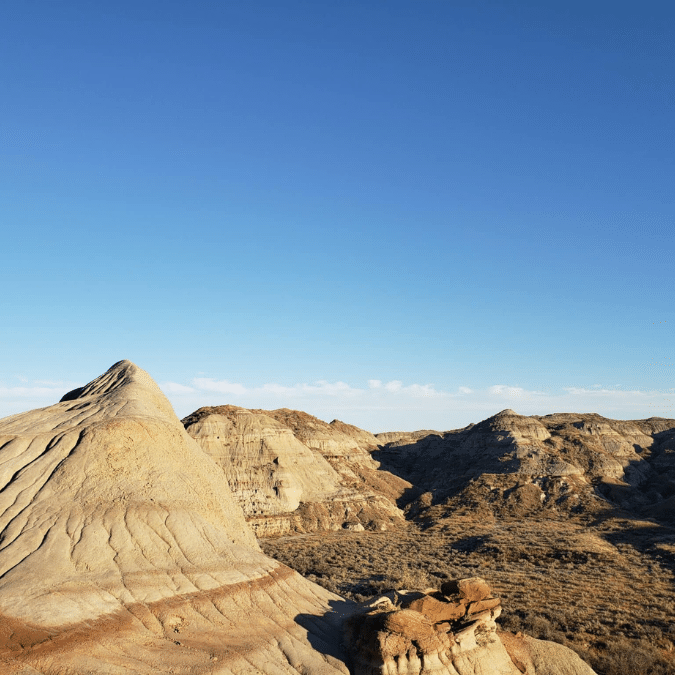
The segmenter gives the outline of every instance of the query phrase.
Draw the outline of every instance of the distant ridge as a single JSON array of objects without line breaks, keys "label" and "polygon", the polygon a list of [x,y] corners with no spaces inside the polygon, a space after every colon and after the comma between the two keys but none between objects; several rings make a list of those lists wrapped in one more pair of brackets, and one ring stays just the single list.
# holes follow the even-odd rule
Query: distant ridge
[{"label": "distant ridge", "polygon": [[433,506],[433,519],[465,513],[479,513],[483,515],[556,516],[606,511],[611,503],[643,517],[648,516],[675,524],[670,505],[675,493],[675,420],[655,417],[644,420],[612,420],[595,413],[556,413],[543,416],[525,416],[507,409],[463,429],[441,432],[424,431],[377,434],[382,447],[374,454],[384,468],[406,479],[427,496],[424,501],[414,506],[415,513],[431,518],[429,507]]}]

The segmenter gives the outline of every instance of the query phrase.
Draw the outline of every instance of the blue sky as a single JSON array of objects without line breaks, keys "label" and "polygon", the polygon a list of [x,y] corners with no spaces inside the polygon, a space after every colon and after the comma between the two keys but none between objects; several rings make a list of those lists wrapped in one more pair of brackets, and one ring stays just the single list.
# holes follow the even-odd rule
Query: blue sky
[{"label": "blue sky", "polygon": [[132,2],[102,3],[29,1],[4,6],[0,26],[0,210],[3,262],[0,266],[0,416],[52,403],[67,389],[90,380],[121,358],[129,358],[152,374],[182,416],[203,405],[230,403],[252,407],[293,407],[374,430],[461,427],[510,406],[523,414],[589,410],[620,418],[673,417],[673,253],[675,249],[675,7],[667,2],[460,2],[440,1]]}]

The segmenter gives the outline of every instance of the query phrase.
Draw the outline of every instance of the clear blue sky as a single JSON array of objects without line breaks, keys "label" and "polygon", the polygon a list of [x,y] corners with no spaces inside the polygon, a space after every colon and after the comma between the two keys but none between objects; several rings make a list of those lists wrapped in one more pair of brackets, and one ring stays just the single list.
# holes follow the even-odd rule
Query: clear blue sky
[{"label": "clear blue sky", "polygon": [[621,417],[673,416],[675,197],[675,5],[669,2],[454,2],[447,0],[180,2],[166,0],[105,3],[28,0],[4,4],[0,21],[0,210],[3,260],[0,266],[0,415],[51,403],[62,389],[88,381],[124,357],[153,374],[182,415],[201,405],[224,403],[261,407],[296,407],[372,429],[457,428],[509,406],[526,414],[585,409]]}]

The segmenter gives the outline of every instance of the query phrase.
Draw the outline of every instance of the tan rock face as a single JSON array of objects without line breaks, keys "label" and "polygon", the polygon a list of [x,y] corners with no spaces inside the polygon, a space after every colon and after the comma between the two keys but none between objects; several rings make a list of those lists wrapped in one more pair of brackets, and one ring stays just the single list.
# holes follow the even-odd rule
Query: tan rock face
[{"label": "tan rock face", "polygon": [[334,431],[338,431],[344,435],[354,439],[362,449],[376,449],[380,444],[378,438],[373,434],[356,426],[345,423],[339,420],[335,419],[329,425]]},{"label": "tan rock face", "polygon": [[346,457],[352,457],[357,456],[361,462],[376,466],[366,449],[377,447],[377,439],[371,434],[350,425],[347,425],[336,420],[330,424],[304,412],[283,408],[277,410],[264,412],[292,430],[295,436],[309,447],[318,450],[325,458]]},{"label": "tan rock face", "polygon": [[[475,578],[444,586],[442,593],[395,593],[360,609],[304,579],[290,569],[264,556],[229,490],[223,469],[187,434],[151,377],[129,362],[120,362],[100,377],[53,406],[0,420],[0,672],[15,675],[104,675],[173,673],[187,675],[238,675],[258,673],[274,675],[347,675],[347,656],[341,644],[344,626],[356,673],[436,673],[456,675],[513,675],[522,671],[538,675],[588,675],[561,646],[513,638],[507,651],[494,628],[501,605],[483,580]],[[264,466],[268,457],[279,457],[268,446],[254,452],[260,432],[247,416],[234,412],[202,426],[206,439],[232,428],[241,429],[241,446]],[[270,487],[285,487],[283,470],[302,454],[280,429],[263,437],[284,440],[292,449],[270,480]],[[290,507],[293,495],[276,495],[278,509]]]},{"label": "tan rock face", "polygon": [[[353,675],[380,673],[391,675],[521,675],[593,675],[593,671],[572,651],[562,646],[535,640],[497,633],[495,620],[501,612],[500,599],[494,598],[487,583],[478,577],[445,583],[442,592],[415,593],[400,591],[364,604],[345,622],[345,643],[351,653]],[[471,607],[484,602],[484,608],[476,612],[471,611]]]},{"label": "tan rock face", "polygon": [[393,502],[410,485],[402,479],[380,470],[368,450],[376,448],[377,440],[371,433],[335,420],[330,425],[306,413],[284,409],[272,411],[248,410],[230,405],[200,409],[183,420],[186,430],[221,467],[236,498],[257,535],[261,537],[298,532],[345,529],[355,531],[366,529],[380,530],[403,525],[403,515]]},{"label": "tan rock face", "polygon": [[223,470],[234,495],[246,516],[275,515],[295,511],[302,501],[314,501],[337,495],[340,488],[338,475],[321,455],[314,453],[294,436],[291,430],[268,415],[230,406],[221,406],[218,413],[204,416],[188,426],[188,432]]},{"label": "tan rock face", "polygon": [[430,595],[424,594],[420,597],[415,597],[410,600],[403,601],[401,606],[424,614],[433,624],[450,621],[455,621],[463,617],[467,611],[467,603],[455,603],[449,602],[444,598],[440,600]]},{"label": "tan rock face", "polygon": [[230,492],[222,471],[187,434],[157,386],[145,372],[128,362],[120,362],[99,378],[54,406],[0,420],[0,672],[79,673],[235,673],[248,672],[327,673],[347,672],[338,657],[340,644],[327,645],[336,628],[329,603],[345,603],[262,554]]}]

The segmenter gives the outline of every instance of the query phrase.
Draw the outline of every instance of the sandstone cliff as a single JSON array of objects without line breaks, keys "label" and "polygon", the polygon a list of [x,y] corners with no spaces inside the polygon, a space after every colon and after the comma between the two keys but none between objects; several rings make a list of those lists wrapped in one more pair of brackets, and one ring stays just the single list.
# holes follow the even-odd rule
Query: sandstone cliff
[{"label": "sandstone cliff", "polygon": [[403,515],[394,502],[410,485],[401,478],[379,470],[379,465],[371,458],[371,451],[377,448],[377,439],[368,432],[336,420],[328,424],[306,413],[285,409],[270,411],[245,409],[232,406],[200,408],[183,420],[186,430],[216,462],[222,469],[233,493],[257,535],[262,536],[333,529],[368,529],[381,530],[404,524]]}]

